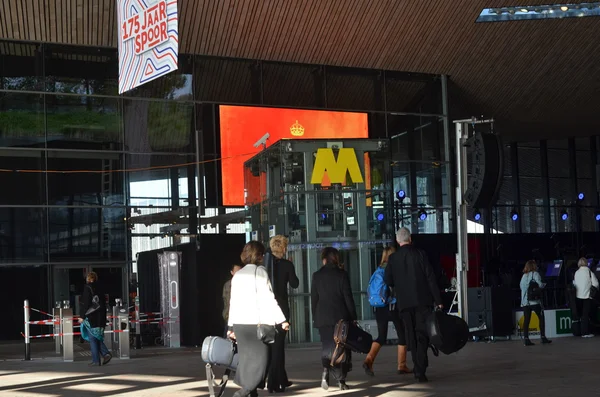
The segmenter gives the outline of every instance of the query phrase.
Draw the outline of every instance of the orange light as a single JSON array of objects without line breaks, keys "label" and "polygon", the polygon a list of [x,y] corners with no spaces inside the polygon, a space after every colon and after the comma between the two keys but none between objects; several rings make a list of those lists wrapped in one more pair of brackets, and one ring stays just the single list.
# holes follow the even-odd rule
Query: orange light
[{"label": "orange light", "polygon": [[253,147],[254,143],[268,132],[270,136],[267,147],[282,139],[339,139],[368,138],[368,122],[366,113],[339,112],[274,108],[235,106],[220,105],[220,117],[221,163],[223,197],[223,206],[244,206],[244,174],[243,163],[262,150]]}]

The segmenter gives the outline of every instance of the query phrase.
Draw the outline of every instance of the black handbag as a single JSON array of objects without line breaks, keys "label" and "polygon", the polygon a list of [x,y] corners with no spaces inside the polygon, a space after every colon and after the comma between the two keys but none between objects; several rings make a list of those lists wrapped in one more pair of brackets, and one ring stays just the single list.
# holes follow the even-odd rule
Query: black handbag
[{"label": "black handbag", "polygon": [[542,296],[542,290],[540,286],[533,278],[533,273],[530,274],[532,274],[531,279],[528,286],[527,293],[527,297],[528,301],[536,301],[541,300]]},{"label": "black handbag", "polygon": [[592,274],[591,270],[587,269],[589,270],[590,284],[591,282],[590,289],[590,299],[594,299],[596,296],[598,292],[598,288],[593,285]]},{"label": "black handbag", "polygon": [[[257,338],[261,341],[266,344],[273,344],[277,335],[277,328],[273,325],[260,324],[260,318],[257,327]],[[258,303],[258,290],[256,286],[257,277],[257,273],[258,265],[255,270],[255,289],[257,297],[257,308],[259,311],[259,317],[260,315],[260,309]]]}]

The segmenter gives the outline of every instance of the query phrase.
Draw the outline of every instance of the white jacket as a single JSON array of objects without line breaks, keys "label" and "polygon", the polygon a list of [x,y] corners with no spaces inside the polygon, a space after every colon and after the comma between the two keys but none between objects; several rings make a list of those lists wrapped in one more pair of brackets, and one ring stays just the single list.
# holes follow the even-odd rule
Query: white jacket
[{"label": "white jacket", "polygon": [[273,294],[270,281],[266,269],[262,266],[258,266],[250,264],[245,266],[236,273],[232,279],[228,326],[233,326],[234,324],[253,325],[257,324],[272,325],[280,324],[287,321]]},{"label": "white jacket", "polygon": [[595,274],[587,267],[580,267],[575,274],[574,280],[573,284],[575,285],[577,292],[577,299],[590,299],[590,290],[592,285],[598,289],[599,284],[598,280]]}]

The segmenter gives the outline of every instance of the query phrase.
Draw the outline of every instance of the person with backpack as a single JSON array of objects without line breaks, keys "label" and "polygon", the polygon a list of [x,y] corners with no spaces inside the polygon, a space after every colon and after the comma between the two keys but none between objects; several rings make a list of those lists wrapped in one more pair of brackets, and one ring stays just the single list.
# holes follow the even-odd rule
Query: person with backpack
[{"label": "person with backpack", "polygon": [[395,310],[396,300],[390,289],[385,283],[384,279],[385,271],[388,259],[395,251],[395,247],[386,247],[383,252],[380,265],[373,274],[368,285],[368,297],[370,305],[374,308],[378,332],[378,337],[373,342],[370,350],[363,364],[363,368],[368,376],[374,376],[373,365],[376,358],[382,346],[386,343],[388,331],[388,322],[392,321],[397,332],[398,344],[398,357],[397,370],[398,374],[405,374],[413,372],[406,365],[407,350],[404,324],[397,310]]},{"label": "person with backpack", "polygon": [[527,261],[523,270],[523,275],[520,282],[521,298],[521,305],[524,311],[524,322],[523,326],[524,342],[525,346],[532,346],[535,344],[529,340],[529,328],[532,312],[536,313],[539,319],[539,324],[542,344],[549,344],[552,342],[546,338],[545,331],[545,318],[541,300],[542,296],[542,289],[544,285],[537,269],[537,265],[535,259]]}]

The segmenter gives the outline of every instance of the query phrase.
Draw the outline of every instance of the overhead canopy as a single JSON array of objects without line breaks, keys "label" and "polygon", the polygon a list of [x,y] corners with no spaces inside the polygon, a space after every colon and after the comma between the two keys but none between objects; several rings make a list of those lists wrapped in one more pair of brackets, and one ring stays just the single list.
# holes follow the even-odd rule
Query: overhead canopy
[{"label": "overhead canopy", "polygon": [[[600,17],[485,23],[474,23],[483,8],[548,4],[548,0],[428,0],[278,0],[179,0],[180,22],[180,53],[368,68],[449,75],[452,82],[452,100],[463,104],[457,117],[470,116],[477,112],[497,118],[506,135],[531,138],[556,135],[581,135],[598,133],[600,124],[597,114],[600,97]],[[70,0],[5,0],[0,5],[0,38],[110,47],[117,46],[116,0],[95,0],[92,7],[89,2]]]}]

